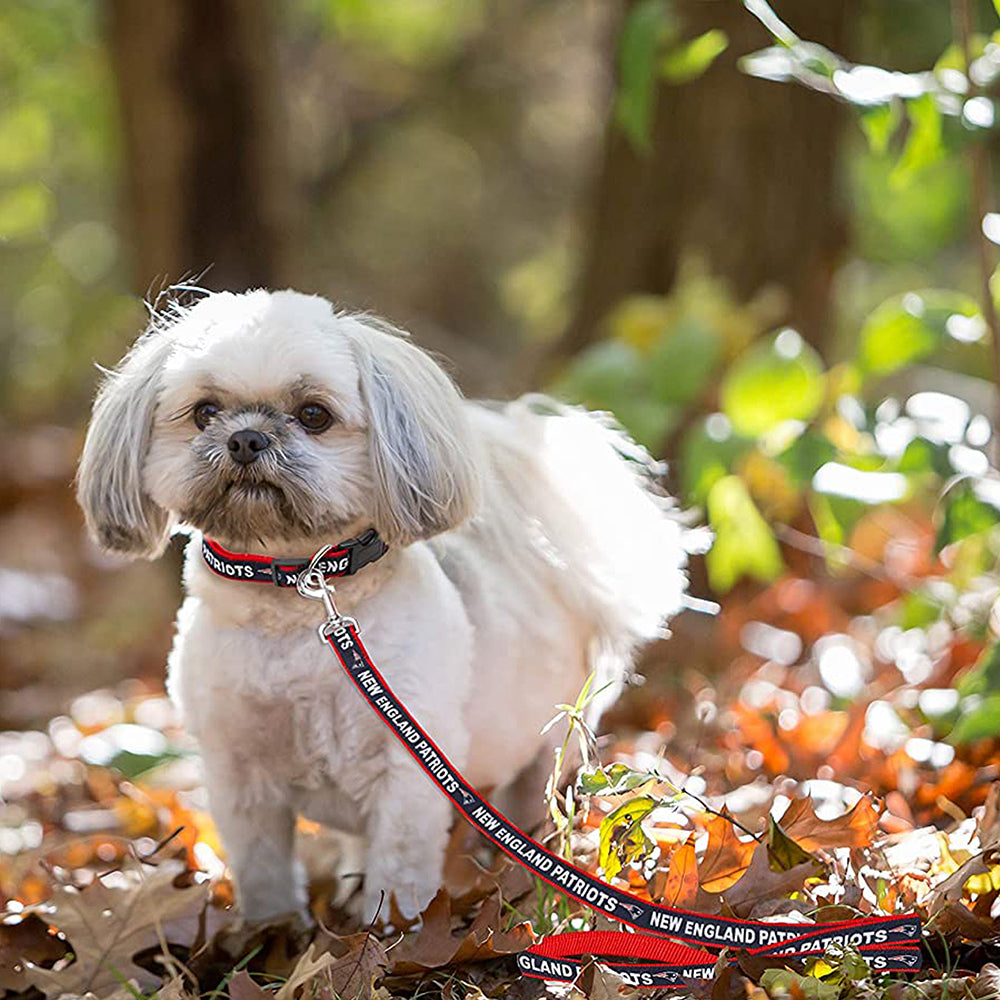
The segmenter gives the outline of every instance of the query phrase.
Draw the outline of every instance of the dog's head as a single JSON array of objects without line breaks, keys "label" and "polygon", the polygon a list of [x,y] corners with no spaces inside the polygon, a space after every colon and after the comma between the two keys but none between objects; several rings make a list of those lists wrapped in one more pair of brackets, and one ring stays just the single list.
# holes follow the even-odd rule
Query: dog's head
[{"label": "dog's head", "polygon": [[405,335],[373,317],[337,314],[326,300],[291,292],[218,293],[154,322],[99,390],[80,463],[77,494],[94,538],[107,550],[152,558],[162,552],[173,522],[187,523],[233,547],[334,539],[346,528],[374,526],[390,544],[403,545],[455,527],[473,512],[480,495],[475,446],[457,388],[432,359],[408,342]]}]

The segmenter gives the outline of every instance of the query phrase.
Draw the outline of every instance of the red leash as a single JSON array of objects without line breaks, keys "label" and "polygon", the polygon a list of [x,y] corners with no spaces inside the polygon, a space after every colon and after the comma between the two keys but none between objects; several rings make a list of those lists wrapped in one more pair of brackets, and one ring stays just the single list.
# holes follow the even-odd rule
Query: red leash
[{"label": "red leash", "polygon": [[[580,955],[596,955],[639,960],[644,964],[605,963],[637,987],[683,987],[687,978],[711,978],[719,959],[716,954],[678,942],[682,940],[709,947],[738,947],[762,957],[821,957],[829,943],[856,948],[876,971],[916,971],[920,966],[920,920],[916,915],[868,917],[828,924],[777,923],[705,915],[653,903],[612,886],[546,849],[495,810],[463,777],[399,701],[372,662],[358,634],[356,621],[339,617],[326,584],[321,585],[322,594],[308,593],[325,601],[330,617],[319,630],[321,640],[329,646],[358,690],[431,779],[471,823],[503,851],[564,894],[646,934],[605,931],[558,934],[545,938],[515,957],[524,975],[571,983],[580,972]],[[306,572],[300,593],[318,580]]]}]

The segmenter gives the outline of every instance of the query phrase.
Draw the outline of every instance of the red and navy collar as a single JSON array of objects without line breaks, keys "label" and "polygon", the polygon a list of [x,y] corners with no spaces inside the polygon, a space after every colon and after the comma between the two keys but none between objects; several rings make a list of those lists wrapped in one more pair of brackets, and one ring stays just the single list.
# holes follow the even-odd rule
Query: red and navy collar
[{"label": "red and navy collar", "polygon": [[[207,567],[218,576],[237,581],[267,583],[280,587],[295,587],[299,571],[309,565],[310,559],[270,557],[261,555],[229,552],[216,541],[202,537],[202,556]],[[359,536],[342,541],[328,551],[318,563],[317,568],[328,578],[349,576],[383,556],[388,550],[388,546],[380,537],[375,529],[371,528]]]}]

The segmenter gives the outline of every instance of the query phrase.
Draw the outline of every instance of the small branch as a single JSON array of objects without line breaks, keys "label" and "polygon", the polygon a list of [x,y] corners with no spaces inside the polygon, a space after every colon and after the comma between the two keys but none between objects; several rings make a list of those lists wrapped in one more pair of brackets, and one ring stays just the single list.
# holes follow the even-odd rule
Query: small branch
[{"label": "small branch", "polygon": [[904,590],[911,591],[920,587],[920,580],[908,574],[892,573],[881,564],[860,554],[850,547],[830,542],[823,539],[800,531],[786,524],[776,522],[771,525],[776,537],[782,542],[805,553],[824,559],[834,556],[841,559],[857,571],[874,579],[891,584]]}]

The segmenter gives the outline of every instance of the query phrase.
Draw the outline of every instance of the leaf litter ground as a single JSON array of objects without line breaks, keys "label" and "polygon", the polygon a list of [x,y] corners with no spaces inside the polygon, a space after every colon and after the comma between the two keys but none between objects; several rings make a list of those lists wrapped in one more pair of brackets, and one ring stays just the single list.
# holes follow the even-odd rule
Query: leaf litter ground
[{"label": "leaf litter ground", "polygon": [[[920,913],[926,928],[923,972],[914,980],[871,974],[857,953],[828,953],[822,961],[777,963],[735,953],[710,984],[693,985],[690,992],[714,997],[1000,997],[1000,788],[1000,741],[994,735],[952,746],[923,704],[941,700],[983,649],[960,633],[944,636],[882,624],[869,610],[899,595],[864,593],[880,582],[789,576],[768,587],[735,591],[719,620],[680,618],[675,639],[653,649],[642,668],[650,681],[629,691],[609,718],[596,760],[551,803],[561,825],[553,839],[578,863],[643,897],[703,913],[824,923],[862,914]],[[459,821],[449,848],[446,885],[413,927],[401,920],[390,899],[385,908],[390,927],[364,928],[351,921],[344,902],[357,885],[358,862],[349,846],[307,821],[299,823],[299,848],[311,875],[311,907],[318,929],[278,925],[247,930],[234,925],[230,884],[193,755],[161,691],[131,682],[82,697],[45,731],[0,734],[3,799],[0,803],[0,987],[10,998],[59,996],[278,999],[502,996],[517,1000],[546,993],[544,984],[519,977],[509,956],[545,932],[613,924],[566,901],[493,854]],[[631,992],[612,974],[591,962],[570,994],[604,998]]]}]

